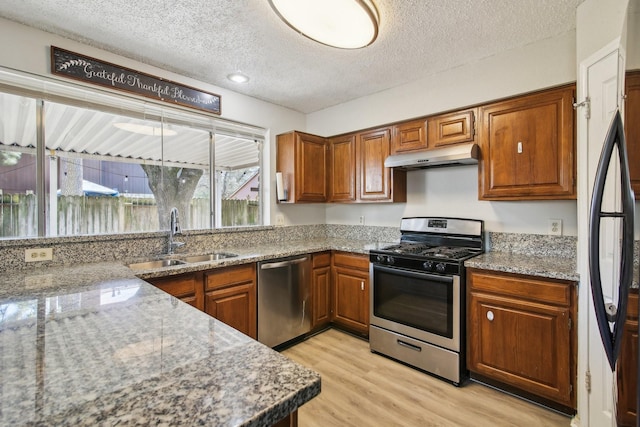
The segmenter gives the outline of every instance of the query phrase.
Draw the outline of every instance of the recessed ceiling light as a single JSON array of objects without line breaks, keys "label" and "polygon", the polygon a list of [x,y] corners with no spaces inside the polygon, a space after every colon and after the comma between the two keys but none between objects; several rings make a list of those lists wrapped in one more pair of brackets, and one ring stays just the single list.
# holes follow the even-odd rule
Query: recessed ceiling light
[{"label": "recessed ceiling light", "polygon": [[165,125],[164,130],[161,126],[156,127],[154,126],[131,123],[114,123],[113,125],[118,128],[122,130],[128,131],[134,133],[152,136],[172,136],[177,134],[176,130],[168,129]]},{"label": "recessed ceiling light", "polygon": [[236,83],[246,83],[249,81],[249,77],[246,75],[240,72],[236,72],[228,75],[227,76],[228,79]]},{"label": "recessed ceiling light", "polygon": [[301,34],[320,43],[338,48],[351,49],[361,48],[369,45],[376,39],[378,32],[379,16],[373,3],[369,0],[269,0],[272,7],[284,22]]}]

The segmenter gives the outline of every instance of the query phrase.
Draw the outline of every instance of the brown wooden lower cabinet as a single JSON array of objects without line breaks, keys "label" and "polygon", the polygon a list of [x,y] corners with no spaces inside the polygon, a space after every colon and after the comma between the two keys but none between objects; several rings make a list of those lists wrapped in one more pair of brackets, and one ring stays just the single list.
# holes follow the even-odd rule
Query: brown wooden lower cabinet
[{"label": "brown wooden lower cabinet", "polygon": [[332,320],[335,325],[343,327],[362,336],[368,336],[369,332],[369,260],[367,256],[340,252],[335,252],[333,256],[333,305]]},{"label": "brown wooden lower cabinet", "polygon": [[[362,336],[369,336],[369,260],[367,255],[342,252],[326,252],[312,254],[311,299],[312,330],[318,331],[332,324]],[[148,282],[257,340],[257,284],[255,263],[251,263],[152,279],[147,279]]]},{"label": "brown wooden lower cabinet", "polygon": [[630,294],[627,311],[627,317],[625,322],[620,355],[616,372],[617,378],[618,397],[616,414],[617,422],[619,427],[636,427],[637,368],[638,346],[638,294],[637,290]]},{"label": "brown wooden lower cabinet", "polygon": [[312,279],[311,288],[312,310],[312,329],[320,329],[329,324],[331,320],[331,252],[323,252],[312,255]]},{"label": "brown wooden lower cabinet", "polygon": [[272,427],[297,427],[298,425],[298,411],[296,410],[278,422],[273,425]]},{"label": "brown wooden lower cabinet", "polygon": [[204,273],[205,307],[205,312],[251,337],[257,340],[257,310],[256,287],[256,267],[254,263],[211,270]]},{"label": "brown wooden lower cabinet", "polygon": [[202,272],[193,272],[184,274],[148,279],[146,281],[175,297],[176,297],[200,310],[204,310],[204,294],[202,284]]},{"label": "brown wooden lower cabinet", "polygon": [[151,284],[244,333],[252,338],[257,339],[256,263],[235,266],[149,279],[145,280]]},{"label": "brown wooden lower cabinet", "polygon": [[526,397],[539,398],[542,403],[558,403],[557,409],[574,413],[576,406],[576,332],[573,323],[576,318],[575,283],[550,279],[544,279],[527,276],[473,269],[467,269],[468,307],[467,311],[468,349],[467,361],[471,375],[509,386],[509,391],[522,391]]}]

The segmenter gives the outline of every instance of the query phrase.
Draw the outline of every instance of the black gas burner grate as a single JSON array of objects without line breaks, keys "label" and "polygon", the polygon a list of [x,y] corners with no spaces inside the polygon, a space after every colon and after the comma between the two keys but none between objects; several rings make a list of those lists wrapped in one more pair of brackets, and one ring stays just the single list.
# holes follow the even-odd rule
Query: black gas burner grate
[{"label": "black gas burner grate", "polygon": [[466,257],[474,253],[473,251],[467,248],[459,247],[455,247],[442,246],[438,247],[432,248],[427,249],[420,254],[427,257],[431,257],[440,258],[446,260],[458,260]]},{"label": "black gas burner grate", "polygon": [[383,249],[386,252],[392,252],[396,254],[419,254],[428,250],[432,247],[426,244],[418,243],[401,243],[396,245],[390,246]]},{"label": "black gas burner grate", "polygon": [[463,247],[439,246],[432,246],[422,243],[402,243],[384,248],[380,251],[387,253],[398,255],[410,255],[424,257],[425,259],[432,258],[443,260],[448,260],[453,261],[462,259],[478,252],[472,249]]}]

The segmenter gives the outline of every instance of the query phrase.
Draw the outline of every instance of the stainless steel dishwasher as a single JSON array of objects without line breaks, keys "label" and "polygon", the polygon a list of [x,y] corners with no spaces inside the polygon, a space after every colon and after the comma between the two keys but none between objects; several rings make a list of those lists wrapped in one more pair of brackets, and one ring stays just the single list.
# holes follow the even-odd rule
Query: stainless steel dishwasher
[{"label": "stainless steel dishwasher", "polygon": [[266,261],[258,263],[258,341],[270,347],[275,347],[309,332],[311,328],[311,320],[310,279],[311,266],[309,256],[296,256]]}]

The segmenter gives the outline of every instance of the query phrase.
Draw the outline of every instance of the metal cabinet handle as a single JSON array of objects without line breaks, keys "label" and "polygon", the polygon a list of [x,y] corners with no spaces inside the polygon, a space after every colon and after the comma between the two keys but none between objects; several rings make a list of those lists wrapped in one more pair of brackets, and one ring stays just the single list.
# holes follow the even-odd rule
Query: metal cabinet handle
[{"label": "metal cabinet handle", "polygon": [[520,140],[517,144],[517,153],[519,154],[523,153],[523,144]]},{"label": "metal cabinet handle", "polygon": [[361,281],[361,291],[364,291],[364,281]]},{"label": "metal cabinet handle", "polygon": [[488,311],[486,315],[487,319],[491,322],[494,320],[494,315],[493,311]]}]

